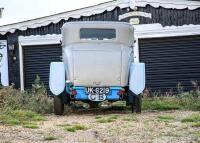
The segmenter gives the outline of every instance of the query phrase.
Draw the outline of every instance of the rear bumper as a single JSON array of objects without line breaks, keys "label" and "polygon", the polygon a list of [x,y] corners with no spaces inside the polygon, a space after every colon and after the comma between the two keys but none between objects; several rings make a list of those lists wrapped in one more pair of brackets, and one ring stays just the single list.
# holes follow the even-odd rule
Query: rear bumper
[{"label": "rear bumper", "polygon": [[[116,101],[121,99],[121,98],[118,94],[119,90],[123,89],[121,88],[123,87],[110,87],[110,91],[108,95],[106,95],[106,100],[111,101]],[[73,98],[74,100],[81,101],[89,101],[88,95],[87,95],[85,91],[85,87],[75,87],[77,93]]]}]

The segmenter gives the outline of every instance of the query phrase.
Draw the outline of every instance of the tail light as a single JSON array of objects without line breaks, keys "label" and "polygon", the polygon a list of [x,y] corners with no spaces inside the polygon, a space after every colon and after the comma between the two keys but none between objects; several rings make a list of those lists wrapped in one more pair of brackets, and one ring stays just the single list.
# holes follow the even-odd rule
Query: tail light
[{"label": "tail light", "polygon": [[77,93],[77,91],[76,90],[72,90],[71,93],[72,95],[76,95]]},{"label": "tail light", "polygon": [[70,88],[70,97],[71,99],[75,99],[76,94],[77,96],[77,91],[74,89]]},{"label": "tail light", "polygon": [[117,94],[120,96],[124,95],[125,93],[125,89],[120,89],[122,90],[119,90]]},{"label": "tail light", "polygon": [[71,95],[76,95],[77,93],[77,91],[75,89],[71,88],[70,87],[70,91]]}]

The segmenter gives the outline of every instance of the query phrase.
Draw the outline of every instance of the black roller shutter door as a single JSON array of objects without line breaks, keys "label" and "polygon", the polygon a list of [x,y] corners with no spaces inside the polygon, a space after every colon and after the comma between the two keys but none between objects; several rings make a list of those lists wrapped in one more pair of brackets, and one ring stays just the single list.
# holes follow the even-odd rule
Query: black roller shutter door
[{"label": "black roller shutter door", "polygon": [[36,78],[36,75],[40,75],[39,76],[47,89],[49,90],[49,83],[48,85],[49,77],[49,72],[50,62],[57,61],[61,61],[62,50],[61,45],[42,45],[38,46],[27,46],[23,47],[24,59],[24,79],[25,89],[30,89]]},{"label": "black roller shutter door", "polygon": [[178,83],[181,83],[184,91],[188,91],[192,90],[194,86],[193,86],[191,82],[194,81],[200,82],[200,35],[196,36],[175,37],[165,38],[139,39],[140,55],[140,61],[146,63],[146,88],[150,89],[153,91],[157,91],[166,92],[170,90],[176,92]]}]

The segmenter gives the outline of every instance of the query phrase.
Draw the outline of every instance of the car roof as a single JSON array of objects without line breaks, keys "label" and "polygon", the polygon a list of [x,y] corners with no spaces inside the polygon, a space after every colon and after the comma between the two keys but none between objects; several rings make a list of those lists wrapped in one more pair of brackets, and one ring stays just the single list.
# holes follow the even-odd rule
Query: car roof
[{"label": "car roof", "polygon": [[[109,29],[115,29],[116,31],[116,40],[108,40],[103,42],[110,42],[121,43],[126,45],[131,46],[134,40],[133,28],[131,24],[124,22],[119,22],[101,21],[85,21],[83,22],[68,22],[63,25],[62,30],[63,44],[66,45],[73,43],[77,43],[86,42],[80,39],[80,29],[84,28],[88,28]],[[88,42],[90,41],[86,41]],[[90,42],[92,42],[91,40]]]}]

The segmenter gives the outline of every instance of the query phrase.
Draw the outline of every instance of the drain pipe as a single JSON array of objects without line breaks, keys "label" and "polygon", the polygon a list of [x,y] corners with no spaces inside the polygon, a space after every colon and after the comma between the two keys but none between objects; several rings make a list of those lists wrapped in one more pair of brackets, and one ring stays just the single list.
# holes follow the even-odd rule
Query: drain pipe
[{"label": "drain pipe", "polygon": [[0,8],[0,18],[2,18],[2,15],[4,8]]}]

